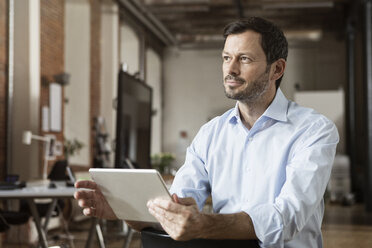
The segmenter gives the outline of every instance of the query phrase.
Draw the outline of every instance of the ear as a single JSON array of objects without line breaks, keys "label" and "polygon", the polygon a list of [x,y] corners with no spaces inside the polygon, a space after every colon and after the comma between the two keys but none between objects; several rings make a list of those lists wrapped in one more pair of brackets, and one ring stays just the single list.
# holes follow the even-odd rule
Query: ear
[{"label": "ear", "polygon": [[272,64],[272,74],[270,78],[270,79],[275,81],[281,77],[282,77],[283,74],[286,66],[286,61],[282,58],[280,59],[279,59]]}]

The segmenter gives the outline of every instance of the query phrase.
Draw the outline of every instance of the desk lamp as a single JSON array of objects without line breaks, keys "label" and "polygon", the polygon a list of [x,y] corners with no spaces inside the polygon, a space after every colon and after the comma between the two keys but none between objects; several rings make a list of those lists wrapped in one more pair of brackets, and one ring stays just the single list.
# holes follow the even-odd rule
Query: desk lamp
[{"label": "desk lamp", "polygon": [[24,131],[23,134],[23,140],[22,138],[23,144],[30,145],[32,141],[32,139],[45,142],[44,149],[45,147],[44,157],[44,161],[42,178],[43,180],[47,180],[47,168],[49,155],[49,151],[50,147],[51,139],[50,137],[34,135],[31,131]]}]

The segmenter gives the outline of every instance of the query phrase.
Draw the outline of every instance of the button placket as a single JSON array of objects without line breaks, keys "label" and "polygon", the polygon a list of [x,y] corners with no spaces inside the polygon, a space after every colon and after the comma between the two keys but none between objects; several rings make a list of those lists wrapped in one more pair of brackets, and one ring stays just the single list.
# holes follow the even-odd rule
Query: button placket
[{"label": "button placket", "polygon": [[[247,150],[245,156],[245,161],[249,161],[248,160],[247,155],[249,148],[250,145],[253,140],[253,137],[249,135],[247,135],[246,140],[246,148]],[[250,172],[251,170],[251,165],[247,162],[246,163],[245,170],[246,172]]]}]

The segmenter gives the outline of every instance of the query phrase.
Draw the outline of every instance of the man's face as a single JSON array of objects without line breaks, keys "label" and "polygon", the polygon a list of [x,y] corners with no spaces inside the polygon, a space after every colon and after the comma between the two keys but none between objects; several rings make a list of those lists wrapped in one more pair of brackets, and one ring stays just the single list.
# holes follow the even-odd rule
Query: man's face
[{"label": "man's face", "polygon": [[250,30],[240,34],[232,34],[227,37],[222,55],[223,59],[223,67],[224,87],[226,96],[229,98],[242,101],[253,102],[259,99],[266,92],[270,85],[269,80],[270,66],[267,66],[266,56],[261,46],[261,35],[258,33]]}]

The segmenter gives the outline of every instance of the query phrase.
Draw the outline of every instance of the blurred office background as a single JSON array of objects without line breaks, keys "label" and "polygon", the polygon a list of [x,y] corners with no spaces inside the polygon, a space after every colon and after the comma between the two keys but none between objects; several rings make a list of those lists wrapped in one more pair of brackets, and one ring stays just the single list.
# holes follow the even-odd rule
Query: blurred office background
[{"label": "blurred office background", "polygon": [[[52,137],[56,143],[53,156],[48,158],[48,171],[56,161],[67,158],[63,147],[66,142],[76,140],[84,146],[69,158],[69,163],[74,172],[83,174],[97,163],[97,129],[104,134],[108,158],[103,165],[107,167],[115,167],[115,152],[117,120],[118,71],[122,70],[152,88],[151,132],[149,156],[155,154],[170,153],[176,156],[168,172],[174,172],[182,165],[186,149],[201,126],[209,120],[234,106],[235,102],[226,98],[222,89],[221,52],[223,45],[222,30],[226,24],[239,18],[258,16],[266,18],[282,28],[289,42],[288,62],[281,88],[287,97],[326,115],[336,123],[341,137],[333,172],[326,198],[330,206],[337,209],[336,217],[328,215],[328,220],[347,215],[350,220],[347,225],[371,228],[372,221],[369,214],[372,210],[372,110],[372,0],[130,0],[0,0],[0,180],[4,180],[9,175],[18,174],[19,180],[30,181],[40,177],[45,157],[42,143],[34,143],[28,147],[22,143],[22,136],[26,129],[37,135]],[[102,130],[98,128],[98,116],[105,124]],[[325,230],[333,235],[332,222]]]}]

